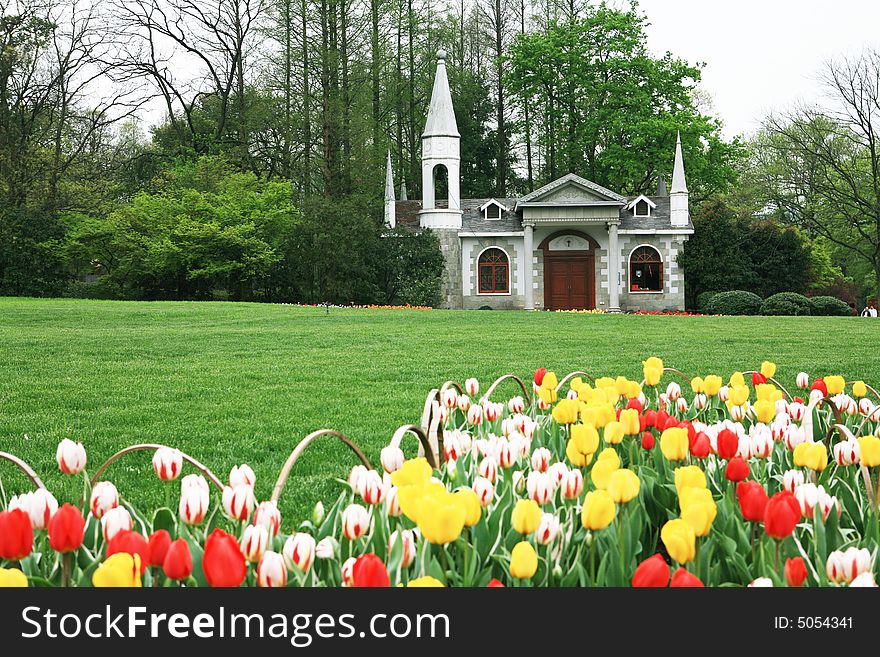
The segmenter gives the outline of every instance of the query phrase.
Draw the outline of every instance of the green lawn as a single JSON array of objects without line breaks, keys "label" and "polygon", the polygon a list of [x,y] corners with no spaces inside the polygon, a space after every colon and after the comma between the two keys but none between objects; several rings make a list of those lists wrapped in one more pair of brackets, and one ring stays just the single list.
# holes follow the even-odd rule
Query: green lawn
[{"label": "green lawn", "polygon": [[[225,478],[230,466],[246,461],[257,471],[257,498],[268,496],[282,462],[299,439],[316,428],[335,428],[352,436],[374,461],[396,427],[419,419],[427,390],[447,380],[477,376],[484,385],[507,371],[527,376],[539,365],[562,374],[577,368],[599,375],[641,376],[641,360],[653,353],[688,373],[728,373],[758,366],[764,358],[777,361],[782,382],[791,386],[797,372],[836,373],[878,384],[877,353],[880,322],[856,318],[749,318],[580,315],[549,313],[459,311],[329,310],[278,305],[168,302],[154,303],[16,299],[0,299],[0,449],[19,455],[32,464],[60,498],[74,499],[82,482],[59,475],[54,459],[55,443],[67,436],[85,443],[91,470],[120,447],[139,442],[165,442],[182,448]],[[344,476],[354,456],[330,441],[310,449],[296,467],[281,504],[288,521],[306,516],[316,499],[335,497],[338,487],[333,476]],[[114,465],[110,473],[123,495],[135,501],[160,490],[144,455],[136,455]],[[5,490],[21,491],[26,481],[7,464],[0,468]]]}]

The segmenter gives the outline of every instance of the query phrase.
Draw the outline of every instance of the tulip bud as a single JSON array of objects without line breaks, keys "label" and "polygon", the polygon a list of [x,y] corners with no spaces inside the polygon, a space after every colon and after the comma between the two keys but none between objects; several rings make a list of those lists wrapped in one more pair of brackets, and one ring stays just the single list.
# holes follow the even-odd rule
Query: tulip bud
[{"label": "tulip bud", "polygon": [[288,569],[293,571],[295,568],[304,573],[308,571],[315,559],[317,548],[315,539],[310,534],[303,532],[298,532],[293,535],[288,537],[283,547],[283,556]]},{"label": "tulip bud", "polygon": [[517,493],[523,493],[526,489],[526,483],[524,473],[521,471],[513,471],[511,479],[512,485],[514,489]]},{"label": "tulip bud", "polygon": [[400,516],[402,512],[398,497],[398,487],[392,486],[387,489],[385,503],[385,510],[388,516],[392,517],[396,517]]},{"label": "tulip bud", "polygon": [[[207,512],[210,498],[206,483],[200,475],[189,475],[182,480],[181,493],[179,505],[179,516],[184,523],[191,525],[197,525],[202,522]],[[204,488],[200,483],[205,483]],[[189,479],[193,477],[198,479]]]},{"label": "tulip bud", "polygon": [[548,545],[555,540],[561,530],[561,524],[559,518],[551,513],[543,513],[541,517],[540,523],[535,533],[535,537],[537,542],[543,545]]},{"label": "tulip bud", "polygon": [[388,546],[389,556],[397,541],[399,538],[402,542],[401,568],[407,568],[412,564],[415,559],[417,551],[414,530],[404,530],[400,531],[396,530],[390,536]]},{"label": "tulip bud", "polygon": [[385,489],[382,477],[374,470],[370,470],[364,475],[361,483],[363,489],[362,498],[364,502],[370,505],[375,505],[379,504],[383,501],[385,494]]},{"label": "tulip bud", "polygon": [[679,414],[683,414],[687,412],[689,407],[687,401],[683,397],[679,397],[676,401],[676,408]]},{"label": "tulip bud", "polygon": [[341,565],[341,577],[343,586],[349,587],[353,586],[353,568],[356,561],[356,557],[350,557]]},{"label": "tulip bud", "polygon": [[119,506],[119,496],[115,485],[108,481],[97,482],[92,489],[90,497],[90,510],[93,516],[99,520],[109,511]]},{"label": "tulip bud", "polygon": [[282,555],[272,551],[266,551],[260,558],[256,574],[259,587],[285,587],[287,582],[287,572]]},{"label": "tulip bud", "polygon": [[472,397],[476,396],[479,391],[479,381],[475,378],[468,378],[465,382],[465,389],[468,394]]},{"label": "tulip bud", "polygon": [[551,457],[552,457],[551,453],[548,448],[540,447],[533,451],[531,458],[531,466],[533,470],[540,472],[544,472],[548,469]]},{"label": "tulip bud", "polygon": [[487,507],[494,501],[494,487],[491,481],[484,477],[478,477],[474,480],[473,489],[477,496],[482,507]]},{"label": "tulip bud", "polygon": [[267,548],[269,540],[269,534],[265,527],[261,526],[249,525],[245,529],[241,541],[241,550],[247,560],[253,563],[259,562]]},{"label": "tulip bud", "polygon": [[455,482],[458,478],[458,472],[457,461],[454,459],[449,459],[445,464],[444,468],[446,472],[447,479],[451,482]]},{"label": "tulip bud", "polygon": [[562,494],[565,499],[573,500],[578,498],[583,490],[584,484],[583,476],[580,470],[575,469],[567,471],[562,483]]},{"label": "tulip bud", "polygon": [[365,535],[369,528],[370,520],[368,511],[362,506],[358,504],[350,504],[343,512],[342,518],[343,534],[348,540],[356,540]]},{"label": "tulip bud", "polygon": [[315,558],[323,560],[331,559],[335,558],[339,545],[335,538],[331,536],[327,536],[317,543],[315,550]]},{"label": "tulip bud", "polygon": [[494,459],[487,456],[481,460],[478,466],[478,474],[493,483],[497,480],[498,466]]},{"label": "tulip bud", "polygon": [[126,508],[117,506],[108,510],[102,514],[101,521],[102,531],[105,541],[109,542],[115,535],[121,531],[128,531],[132,530],[133,522],[130,514]]},{"label": "tulip bud", "polygon": [[666,397],[671,401],[675,401],[681,398],[681,389],[679,384],[673,381],[668,384],[666,391]]},{"label": "tulip bud", "polygon": [[266,528],[269,533],[270,537],[275,537],[278,533],[281,521],[281,515],[276,503],[272,501],[265,501],[259,503],[254,513],[253,520],[253,525],[260,525]]},{"label": "tulip bud", "polygon": [[798,372],[796,379],[796,383],[797,387],[804,390],[809,387],[810,383],[809,375],[805,372]]},{"label": "tulip bud", "polygon": [[348,478],[348,483],[352,491],[357,495],[363,497],[365,483],[364,478],[369,471],[365,466],[360,464],[353,467]]},{"label": "tulip bud", "polygon": [[56,452],[56,460],[62,473],[75,475],[80,473],[84,469],[87,459],[85,449],[81,443],[65,438],[58,444]]},{"label": "tulip bud", "polygon": [[382,449],[380,455],[380,460],[384,470],[389,473],[394,472],[402,466],[405,460],[403,452],[399,447],[389,445]]},{"label": "tulip bud", "polygon": [[153,470],[159,478],[164,481],[171,481],[176,479],[180,474],[182,469],[183,459],[182,454],[179,450],[167,447],[160,447],[154,454],[152,461]]},{"label": "tulip bud", "polygon": [[503,412],[503,405],[499,403],[486,402],[484,406],[484,415],[487,421],[492,422],[497,421]]},{"label": "tulip bud", "polygon": [[311,516],[311,520],[314,526],[318,527],[322,523],[325,516],[325,512],[323,503],[319,500],[315,505],[312,512]]},{"label": "tulip bud", "polygon": [[846,466],[860,463],[860,448],[857,440],[851,440],[841,441],[835,444],[833,449],[835,461],[841,466]]},{"label": "tulip bud", "polygon": [[859,411],[862,415],[867,417],[871,415],[874,410],[874,405],[872,401],[866,397],[859,400],[858,407]]},{"label": "tulip bud", "polygon": [[511,413],[516,414],[523,413],[525,409],[525,404],[524,400],[521,396],[517,396],[512,398],[508,401],[508,409]]},{"label": "tulip bud", "polygon": [[483,414],[483,410],[481,406],[477,405],[473,405],[468,408],[467,413],[467,421],[470,426],[476,426],[482,424]]},{"label": "tulip bud", "polygon": [[234,520],[245,521],[249,519],[256,503],[253,489],[250,485],[244,484],[240,484],[234,487],[225,486],[222,495],[222,505],[225,513],[229,518]]},{"label": "tulip bud", "polygon": [[543,506],[549,502],[554,491],[554,487],[547,473],[532,471],[527,478],[527,483],[528,497]]},{"label": "tulip bud", "polygon": [[456,401],[456,405],[459,410],[463,412],[467,412],[471,405],[470,398],[466,395],[463,394],[458,396]]},{"label": "tulip bud", "polygon": [[246,464],[241,464],[243,465],[233,467],[230,472],[229,479],[229,487],[234,488],[240,485],[246,485],[252,488],[254,487],[256,479],[255,473],[250,466]]}]

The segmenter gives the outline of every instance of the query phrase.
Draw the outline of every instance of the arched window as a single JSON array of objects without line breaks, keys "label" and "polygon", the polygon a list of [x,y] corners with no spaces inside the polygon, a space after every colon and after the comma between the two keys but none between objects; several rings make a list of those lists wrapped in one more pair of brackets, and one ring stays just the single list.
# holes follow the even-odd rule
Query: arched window
[{"label": "arched window", "polygon": [[434,195],[435,201],[446,200],[448,197],[448,178],[449,176],[447,167],[441,163],[434,166],[432,174],[433,175]]},{"label": "arched window", "polygon": [[656,249],[650,246],[639,246],[630,254],[630,292],[661,292],[663,288],[663,266],[660,254]]},{"label": "arched window", "polygon": [[505,252],[497,248],[489,248],[481,253],[478,260],[478,268],[479,294],[509,293],[509,261]]}]

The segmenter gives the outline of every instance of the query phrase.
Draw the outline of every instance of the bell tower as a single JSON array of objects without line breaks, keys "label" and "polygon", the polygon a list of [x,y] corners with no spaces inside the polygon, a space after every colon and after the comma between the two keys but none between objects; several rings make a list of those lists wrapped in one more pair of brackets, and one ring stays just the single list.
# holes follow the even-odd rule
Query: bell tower
[{"label": "bell tower", "polygon": [[[460,193],[460,135],[454,113],[445,62],[446,54],[442,49],[437,53],[438,61],[430,103],[422,139],[422,209],[419,216],[421,228],[460,229],[462,225],[462,217]],[[442,197],[444,180],[446,201]]]}]

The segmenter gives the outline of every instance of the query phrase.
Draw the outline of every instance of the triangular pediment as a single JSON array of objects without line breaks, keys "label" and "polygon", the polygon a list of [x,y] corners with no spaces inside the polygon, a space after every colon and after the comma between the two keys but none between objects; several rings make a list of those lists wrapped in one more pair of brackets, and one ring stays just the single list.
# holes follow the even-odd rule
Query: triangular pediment
[{"label": "triangular pediment", "polygon": [[574,174],[568,174],[532,192],[519,200],[518,205],[535,204],[560,204],[587,205],[626,204],[626,198],[593,182]]}]

